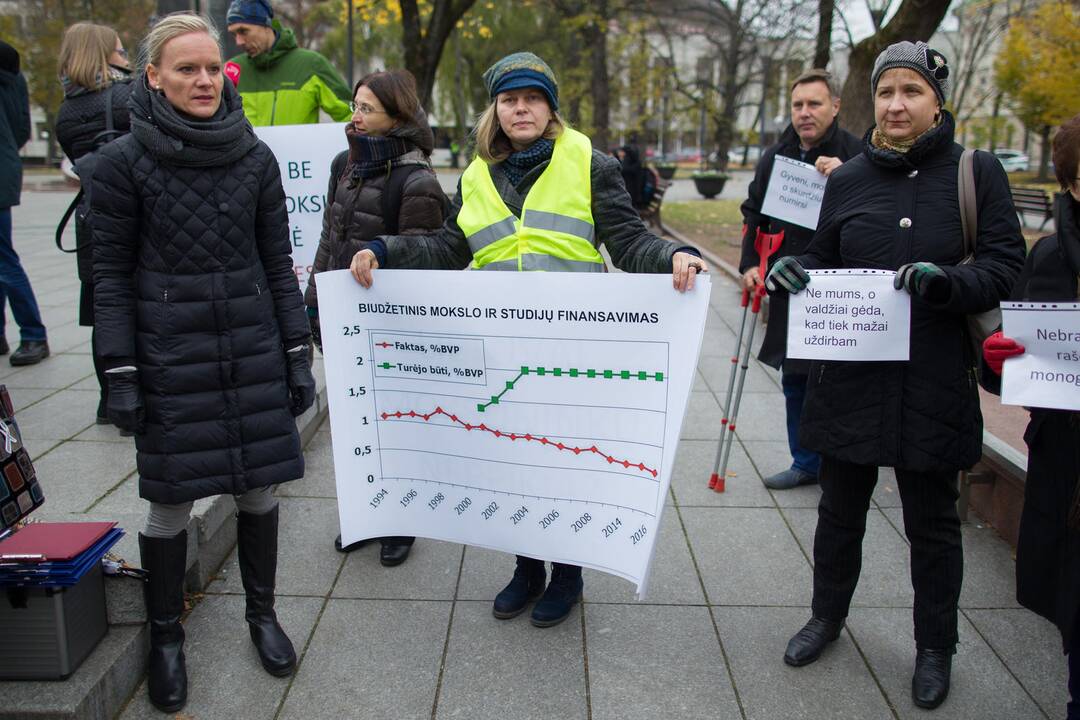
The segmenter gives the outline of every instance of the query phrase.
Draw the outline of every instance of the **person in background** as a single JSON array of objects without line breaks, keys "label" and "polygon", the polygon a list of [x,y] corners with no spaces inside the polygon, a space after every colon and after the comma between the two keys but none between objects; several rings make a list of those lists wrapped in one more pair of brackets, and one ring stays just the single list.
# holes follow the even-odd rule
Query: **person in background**
[{"label": "person in background", "polygon": [[626,144],[619,149],[618,155],[621,165],[621,172],[625,186],[630,195],[632,204],[635,208],[639,208],[646,204],[643,195],[646,171],[643,160],[637,134],[630,135]]},{"label": "person in background", "polygon": [[[776,157],[781,156],[814,165],[818,171],[828,176],[843,163],[862,152],[862,143],[839,125],[840,98],[829,72],[814,68],[795,79],[791,89],[791,122],[775,145],[769,148],[757,166],[747,197],[741,207],[744,223],[740,269],[746,289],[752,291],[763,282],[759,270],[760,258],[754,243],[759,231],[768,234],[783,233],[783,242],[771,259],[805,253],[815,230],[764,215],[761,211]],[[787,438],[792,459],[791,467],[763,479],[770,489],[782,490],[817,482],[820,459],[818,454],[803,448],[799,442],[799,425],[805,397],[810,361],[786,359],[788,296],[785,292],[770,293],[769,323],[758,356],[759,361],[781,370],[781,383],[786,405]]]},{"label": "person in background", "polygon": [[46,332],[29,279],[13,246],[12,221],[12,207],[20,203],[22,180],[22,164],[19,150],[30,139],[31,129],[28,89],[25,78],[21,72],[19,53],[8,43],[0,41],[0,150],[0,168],[4,169],[0,177],[0,355],[8,354],[9,347],[3,331],[4,321],[3,307],[5,299],[11,306],[13,316],[20,329],[20,345],[10,357],[10,365],[23,366],[37,363],[50,355]]},{"label": "person in background", "polygon": [[[345,128],[348,149],[341,152],[332,163],[322,233],[305,294],[305,299],[316,345],[322,350],[315,274],[325,271],[348,268],[355,253],[377,235],[391,233],[405,236],[433,232],[442,226],[447,201],[430,163],[434,138],[416,93],[415,78],[405,69],[371,73],[357,82],[354,92],[352,121]],[[381,537],[380,563],[388,567],[400,565],[407,557],[416,538],[404,536]],[[360,541],[343,547],[340,533],[335,540],[335,548],[344,553],[362,547],[368,541]],[[393,217],[385,217],[387,211],[397,214]]]},{"label": "person in background", "polygon": [[182,624],[188,524],[194,500],[228,492],[237,504],[237,553],[246,602],[246,624],[264,670],[278,677],[294,672],[296,652],[273,611],[280,510],[272,486],[304,476],[304,460],[295,419],[315,402],[315,383],[308,360],[310,331],[292,261],[284,192],[275,155],[255,135],[233,86],[225,80],[216,30],[201,16],[179,13],[160,19],[145,38],[145,71],[135,80],[130,99],[131,133],[102,147],[92,183],[90,221],[94,231],[95,325],[109,383],[108,412],[112,422],[135,433],[140,496],[150,502],[146,527],[138,537],[143,566],[149,573],[146,594],[150,639],[147,688],[151,702],[161,711],[176,712],[187,702],[187,677]]},{"label": "person in background", "polygon": [[[1067,720],[1080,720],[1080,580],[1080,412],[1032,407],[1024,438],[1028,446],[1028,464],[1016,557],[1017,600],[1024,606],[1055,624],[1060,631],[1063,649],[1067,656],[1069,701],[1067,705]],[[1080,116],[1076,115],[1059,128],[1053,139],[1053,166],[1062,191],[1054,200],[1055,234],[1040,239],[1031,251],[1012,295],[1013,300],[1040,302],[1076,302],[1080,296]],[[988,390],[1000,393],[1000,377],[1005,359],[1023,354],[1025,348],[999,332],[986,339],[983,348],[985,364],[992,373],[982,373]]]},{"label": "person in background", "polygon": [[910,358],[907,362],[812,361],[800,431],[800,443],[822,455],[819,477],[822,493],[815,536],[812,617],[789,641],[783,660],[795,668],[812,663],[841,632],[859,579],[867,513],[880,466],[894,467],[911,555],[915,660],[910,692],[916,707],[936,709],[949,695],[952,659],[958,640],[958,603],[963,575],[962,538],[956,504],[958,471],[974,466],[981,456],[983,432],[975,370],[978,361],[969,345],[965,316],[989,310],[1007,298],[1023,264],[1025,247],[1003,167],[990,153],[975,153],[974,171],[977,194],[977,230],[974,259],[966,264],[958,187],[958,170],[963,148],[954,141],[954,118],[944,107],[949,88],[950,68],[944,56],[924,43],[904,41],[888,46],[876,60],[870,78],[876,124],[864,135],[864,152],[834,170],[826,187],[817,230],[806,254],[778,259],[766,277],[768,289],[798,293],[811,281],[804,268],[869,268],[895,271],[894,287],[910,294]]},{"label": "person in background", "polygon": [[243,100],[244,111],[253,126],[263,126],[319,123],[320,108],[337,122],[347,121],[351,115],[349,90],[341,76],[321,54],[298,47],[292,30],[284,28],[276,21],[270,0],[233,0],[226,13],[228,29],[243,54],[230,59],[225,68],[225,73],[233,82]]},{"label": "person in background", "polygon": [[[463,173],[445,224],[436,232],[424,235],[380,236],[354,255],[350,269],[360,285],[370,288],[376,268],[460,269],[470,265],[480,271],[606,272],[606,265],[598,247],[605,246],[617,268],[630,272],[670,273],[677,291],[692,290],[696,274],[708,270],[695,248],[678,246],[649,233],[632,206],[616,160],[593,148],[589,138],[570,127],[558,113],[558,84],[549,65],[533,53],[518,52],[499,60],[483,74],[491,102],[478,121],[475,132],[477,155]],[[551,627],[564,621],[583,594],[582,568],[554,561],[549,585],[544,560],[518,555],[512,579],[493,601],[493,615],[501,620],[518,616],[536,599],[530,622],[537,627]]]},{"label": "person in background", "polygon": [[[67,157],[74,162],[108,142],[129,131],[128,103],[131,75],[128,55],[116,31],[109,27],[82,21],[68,28],[61,44],[58,66],[60,79],[64,88],[64,100],[58,112],[55,129],[56,138]],[[80,282],[79,325],[94,326],[92,260],[92,234],[81,211],[76,214],[77,268]],[[107,424],[107,384],[102,360],[97,353],[97,333],[91,333],[91,346],[100,395],[96,418],[97,424]],[[106,133],[107,92],[114,133]]]}]

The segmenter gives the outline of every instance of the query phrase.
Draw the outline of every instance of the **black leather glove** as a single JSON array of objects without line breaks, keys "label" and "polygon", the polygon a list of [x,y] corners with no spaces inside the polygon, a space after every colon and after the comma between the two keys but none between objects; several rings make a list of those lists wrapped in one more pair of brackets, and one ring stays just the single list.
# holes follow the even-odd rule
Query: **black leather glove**
[{"label": "black leather glove", "polygon": [[108,383],[107,416],[110,422],[120,429],[137,434],[143,434],[145,427],[145,417],[143,399],[137,370],[124,370],[105,373]]},{"label": "black leather glove", "polygon": [[287,381],[291,399],[291,411],[294,416],[299,416],[312,406],[316,397],[316,383],[311,368],[308,349],[305,345],[300,348],[290,352],[286,352],[287,372]]},{"label": "black leather glove", "polygon": [[323,351],[321,337],[321,328],[317,308],[311,307],[307,307],[307,314],[313,343],[321,354]]}]

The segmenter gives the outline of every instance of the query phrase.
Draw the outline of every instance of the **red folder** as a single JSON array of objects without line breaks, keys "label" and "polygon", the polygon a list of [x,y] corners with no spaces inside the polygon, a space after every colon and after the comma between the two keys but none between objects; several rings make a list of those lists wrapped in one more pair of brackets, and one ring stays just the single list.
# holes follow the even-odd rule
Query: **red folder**
[{"label": "red folder", "polygon": [[117,524],[113,522],[64,522],[50,523],[45,522],[29,524],[0,542],[0,562],[54,562],[71,560],[95,544]]}]

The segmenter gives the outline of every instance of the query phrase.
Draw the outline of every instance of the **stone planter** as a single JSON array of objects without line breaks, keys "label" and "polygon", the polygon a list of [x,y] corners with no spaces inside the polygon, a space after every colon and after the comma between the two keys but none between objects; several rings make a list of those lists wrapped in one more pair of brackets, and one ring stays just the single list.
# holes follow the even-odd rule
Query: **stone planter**
[{"label": "stone planter", "polygon": [[712,199],[721,193],[726,183],[727,176],[719,175],[703,175],[693,177],[694,184],[698,192],[707,199]]}]

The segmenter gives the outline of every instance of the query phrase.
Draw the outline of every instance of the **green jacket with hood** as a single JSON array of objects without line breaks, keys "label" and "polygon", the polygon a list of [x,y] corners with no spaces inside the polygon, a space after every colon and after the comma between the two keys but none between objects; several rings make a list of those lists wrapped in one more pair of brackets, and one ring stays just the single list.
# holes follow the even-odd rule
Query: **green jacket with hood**
[{"label": "green jacket with hood", "polygon": [[350,92],[342,78],[324,57],[318,53],[298,47],[292,29],[283,29],[278,20],[273,20],[273,27],[279,38],[269,50],[251,59],[244,53],[231,59],[225,73],[233,77],[242,98],[245,115],[253,126],[307,124],[318,123],[320,107],[336,121],[347,121],[352,114],[349,108]]}]

